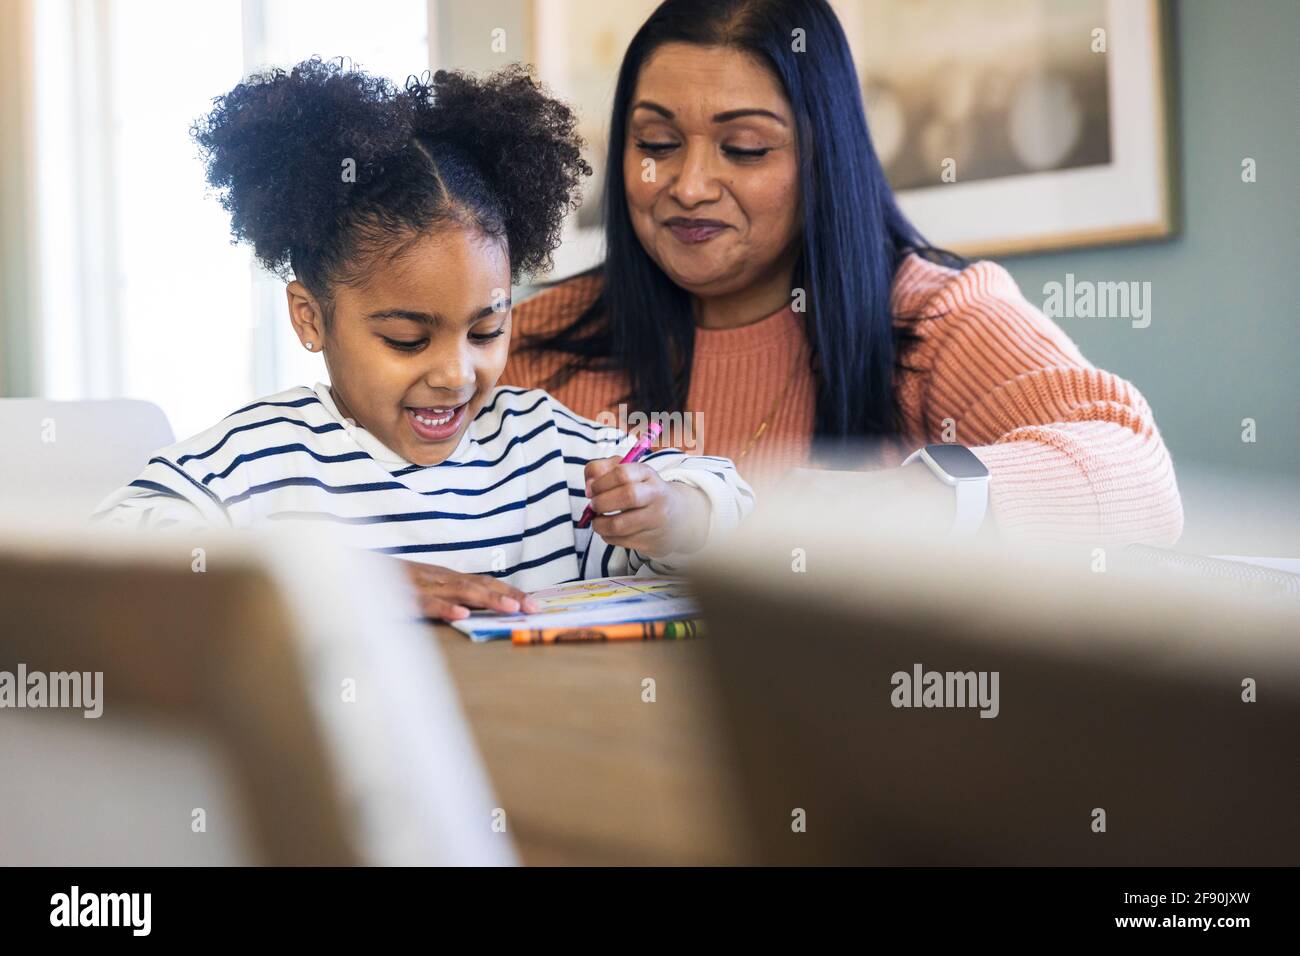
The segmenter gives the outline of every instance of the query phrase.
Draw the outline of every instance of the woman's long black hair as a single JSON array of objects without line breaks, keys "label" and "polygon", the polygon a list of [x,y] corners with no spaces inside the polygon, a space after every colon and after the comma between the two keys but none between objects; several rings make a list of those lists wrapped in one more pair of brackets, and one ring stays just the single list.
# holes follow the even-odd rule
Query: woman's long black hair
[{"label": "woman's long black hair", "polygon": [[897,433],[900,423],[894,388],[894,364],[912,333],[905,327],[896,331],[890,309],[891,286],[900,263],[911,250],[959,268],[964,260],[929,246],[899,210],[870,139],[856,72],[841,24],[825,0],[665,0],[633,37],[621,65],[614,97],[604,189],[606,259],[594,272],[604,276],[600,295],[572,324],[552,335],[523,342],[521,348],[566,353],[572,358],[548,385],[554,387],[581,369],[612,369],[624,373],[630,389],[625,399],[635,408],[660,411],[682,410],[688,392],[695,337],[691,299],[650,259],[632,228],[622,175],[628,110],[642,65],[656,48],[671,41],[744,50],[766,63],[782,83],[797,121],[800,184],[804,207],[802,249],[792,286],[804,289],[818,386],[815,421],[818,450],[836,450],[855,437]]}]

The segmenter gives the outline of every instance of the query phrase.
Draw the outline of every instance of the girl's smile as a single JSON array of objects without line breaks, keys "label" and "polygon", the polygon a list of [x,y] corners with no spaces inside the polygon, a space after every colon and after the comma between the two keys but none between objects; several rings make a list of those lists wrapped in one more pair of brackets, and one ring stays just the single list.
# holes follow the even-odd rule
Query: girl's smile
[{"label": "girl's smile", "polygon": [[457,435],[464,420],[468,403],[463,403],[450,408],[405,408],[412,428],[421,441],[440,442],[445,441]]}]

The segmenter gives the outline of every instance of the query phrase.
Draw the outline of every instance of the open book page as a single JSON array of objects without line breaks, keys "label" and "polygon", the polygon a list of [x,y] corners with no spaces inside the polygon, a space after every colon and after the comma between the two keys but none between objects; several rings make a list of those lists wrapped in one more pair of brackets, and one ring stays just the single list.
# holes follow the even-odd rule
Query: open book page
[{"label": "open book page", "polygon": [[543,609],[531,614],[503,614],[487,611],[475,611],[467,618],[452,622],[452,626],[478,641],[509,637],[514,629],[596,626],[691,617],[698,615],[698,607],[681,578],[647,575],[592,579],[570,582],[530,593]]}]

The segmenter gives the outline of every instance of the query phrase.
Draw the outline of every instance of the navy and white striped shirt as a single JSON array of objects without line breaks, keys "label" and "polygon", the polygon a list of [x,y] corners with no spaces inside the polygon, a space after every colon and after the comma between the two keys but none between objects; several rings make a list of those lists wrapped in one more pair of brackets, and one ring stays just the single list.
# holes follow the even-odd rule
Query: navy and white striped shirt
[{"label": "navy and white striped shirt", "polygon": [[[590,460],[624,454],[634,441],[620,430],[579,417],[543,390],[498,387],[467,429],[455,451],[439,465],[419,466],[402,459],[367,431],[339,414],[327,386],[297,387],[246,406],[199,435],[157,451],[139,477],[101,502],[92,520],[110,525],[151,528],[218,526],[239,528],[297,522],[326,523],[336,528],[350,546],[500,578],[527,591],[570,580],[634,573],[645,563],[656,573],[681,572],[688,559],[684,554],[651,559],[608,544],[577,521],[586,506],[584,467]],[[727,535],[754,506],[753,493],[729,460],[660,448],[642,459],[666,480],[686,482],[706,493],[712,506],[708,541]]]}]

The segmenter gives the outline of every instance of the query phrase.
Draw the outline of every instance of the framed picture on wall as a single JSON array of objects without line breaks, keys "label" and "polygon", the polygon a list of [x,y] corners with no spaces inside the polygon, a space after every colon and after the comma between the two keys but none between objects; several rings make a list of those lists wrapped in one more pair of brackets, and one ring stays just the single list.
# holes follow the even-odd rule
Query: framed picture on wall
[{"label": "framed picture on wall", "polygon": [[532,0],[530,13],[533,26],[531,58],[541,80],[574,108],[578,118],[578,130],[587,144],[584,154],[594,171],[584,184],[583,203],[566,225],[564,242],[555,255],[555,277],[573,274],[601,261],[603,236],[603,205],[601,193],[607,172],[606,153],[609,119],[619,66],[633,35],[659,4],[658,0]]},{"label": "framed picture on wall", "polygon": [[1165,5],[1159,0],[831,0],[845,27],[859,72],[873,142],[905,212],[931,242],[973,257],[1156,239],[1172,235],[1174,226],[1166,67],[1169,55]]}]

